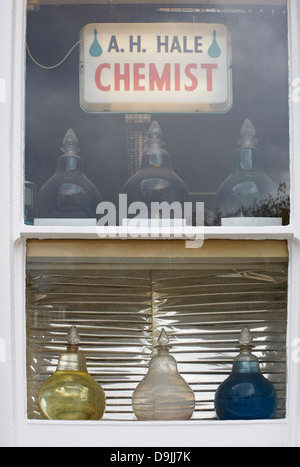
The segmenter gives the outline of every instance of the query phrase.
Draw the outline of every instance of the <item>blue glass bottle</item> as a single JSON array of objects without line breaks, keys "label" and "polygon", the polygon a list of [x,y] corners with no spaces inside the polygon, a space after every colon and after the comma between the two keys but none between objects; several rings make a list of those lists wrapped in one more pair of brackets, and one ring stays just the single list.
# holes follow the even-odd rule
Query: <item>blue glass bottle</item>
[{"label": "blue glass bottle", "polygon": [[260,370],[259,362],[256,356],[251,353],[253,347],[251,333],[248,328],[244,328],[241,333],[239,341],[240,343],[240,353],[234,360],[231,374],[218,388],[215,395],[215,409],[217,416],[220,420],[243,420],[270,419],[274,416],[277,406],[277,396],[276,391],[273,385],[268,379],[264,377]]}]

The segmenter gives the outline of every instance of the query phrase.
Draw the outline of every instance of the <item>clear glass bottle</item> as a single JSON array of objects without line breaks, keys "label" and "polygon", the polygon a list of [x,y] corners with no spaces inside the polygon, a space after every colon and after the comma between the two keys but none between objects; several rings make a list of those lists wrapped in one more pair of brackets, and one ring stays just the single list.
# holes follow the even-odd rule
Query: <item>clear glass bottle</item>
[{"label": "clear glass bottle", "polygon": [[150,361],[148,373],[138,385],[133,393],[132,402],[133,410],[138,420],[186,420],[190,419],[195,408],[195,399],[193,391],[190,387],[178,372],[177,365],[175,358],[169,354],[169,339],[163,329],[158,340],[157,353]]},{"label": "clear glass bottle", "polygon": [[241,420],[270,419],[274,416],[277,406],[277,393],[272,383],[261,373],[258,358],[251,352],[253,348],[251,331],[245,327],[241,332],[239,340],[240,344],[239,346],[240,352],[234,360],[231,374],[218,388],[215,395],[215,409],[217,416],[220,420]]},{"label": "clear glass bottle", "polygon": [[96,219],[96,207],[101,201],[101,197],[99,192],[95,186],[86,176],[84,171],[83,160],[78,154],[79,151],[78,140],[73,130],[69,129],[64,137],[62,150],[64,154],[60,156],[57,162],[56,172],[39,190],[37,202],[37,216],[40,218],[57,218]]},{"label": "clear glass bottle", "polygon": [[74,325],[70,330],[67,338],[68,342],[67,351],[61,354],[56,371],[45,382],[40,389],[38,401],[41,413],[46,419],[61,420],[98,420],[102,418],[105,410],[105,394],[102,388],[88,372],[86,364],[85,356],[79,351],[78,347],[80,340],[76,327]]},{"label": "clear glass bottle", "polygon": [[166,150],[162,148],[163,143],[161,130],[157,121],[153,121],[148,132],[149,139],[148,146],[142,157],[140,168],[125,184],[121,192],[127,195],[127,200],[128,204],[138,201],[145,203],[148,208],[149,218],[151,211],[151,202],[166,202],[170,204],[176,201],[182,204],[189,199],[189,193],[186,185],[180,177],[173,170],[169,154]]},{"label": "clear glass bottle", "polygon": [[222,183],[217,192],[216,199],[216,211],[223,217],[251,217],[254,209],[260,206],[263,202],[267,202],[270,197],[276,200],[277,188],[275,184],[267,175],[264,168],[263,154],[260,149],[256,148],[255,130],[251,121],[246,119],[241,128],[241,139],[239,142],[242,146],[235,152],[233,164],[229,177]]}]

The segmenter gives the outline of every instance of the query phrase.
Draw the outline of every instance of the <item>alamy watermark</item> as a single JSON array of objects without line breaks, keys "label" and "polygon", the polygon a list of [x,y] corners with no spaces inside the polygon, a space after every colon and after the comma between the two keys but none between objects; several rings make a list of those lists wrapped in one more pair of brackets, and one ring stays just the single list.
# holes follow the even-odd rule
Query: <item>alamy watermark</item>
[{"label": "alamy watermark", "polygon": [[[166,201],[158,202],[151,202],[149,205],[141,201],[136,201],[129,204],[127,194],[119,194],[118,207],[113,203],[108,201],[104,201],[98,204],[96,212],[98,220],[97,223],[97,235],[101,238],[164,238],[162,239],[172,238],[185,239],[187,248],[198,248],[203,245],[204,237],[204,202],[198,202],[194,203],[190,202],[181,203],[177,201],[170,203]],[[118,233],[114,228],[118,225]]]}]

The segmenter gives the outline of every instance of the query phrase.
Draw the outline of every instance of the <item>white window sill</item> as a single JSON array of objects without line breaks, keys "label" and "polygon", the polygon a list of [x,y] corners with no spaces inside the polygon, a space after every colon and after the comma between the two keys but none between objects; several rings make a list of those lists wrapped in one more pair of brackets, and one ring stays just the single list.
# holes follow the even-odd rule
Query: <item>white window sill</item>
[{"label": "white window sill", "polygon": [[149,446],[200,447],[218,446],[247,447],[256,446],[273,447],[288,446],[288,438],[289,428],[287,420],[278,420],[236,421],[201,421],[169,422],[139,422],[135,421],[129,422],[115,422],[102,420],[95,422],[48,421],[44,420],[27,421],[23,442],[27,446],[78,446],[78,444],[83,447],[92,446],[118,447],[123,446],[145,447]]},{"label": "white window sill", "polygon": [[252,239],[255,237],[262,239],[266,238],[287,239],[297,235],[294,228],[290,225],[286,226],[246,227],[195,227],[171,228],[152,228],[114,227],[69,226],[35,226],[21,225],[19,235],[24,238],[38,238],[43,239],[50,238],[105,239],[163,239],[188,240],[221,238],[225,239],[231,237],[241,239]]}]

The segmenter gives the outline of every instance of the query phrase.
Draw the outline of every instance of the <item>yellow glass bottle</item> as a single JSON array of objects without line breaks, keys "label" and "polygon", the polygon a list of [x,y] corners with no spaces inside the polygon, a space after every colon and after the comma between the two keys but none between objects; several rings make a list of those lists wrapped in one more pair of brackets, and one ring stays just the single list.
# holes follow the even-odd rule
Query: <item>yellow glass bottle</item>
[{"label": "yellow glass bottle", "polygon": [[67,351],[61,354],[55,373],[47,379],[40,389],[38,401],[41,413],[46,419],[59,420],[98,420],[102,418],[105,410],[105,394],[102,388],[87,371],[86,360],[84,355],[79,350],[79,344],[80,340],[78,332],[75,326],[72,326],[67,338],[68,342]]}]

